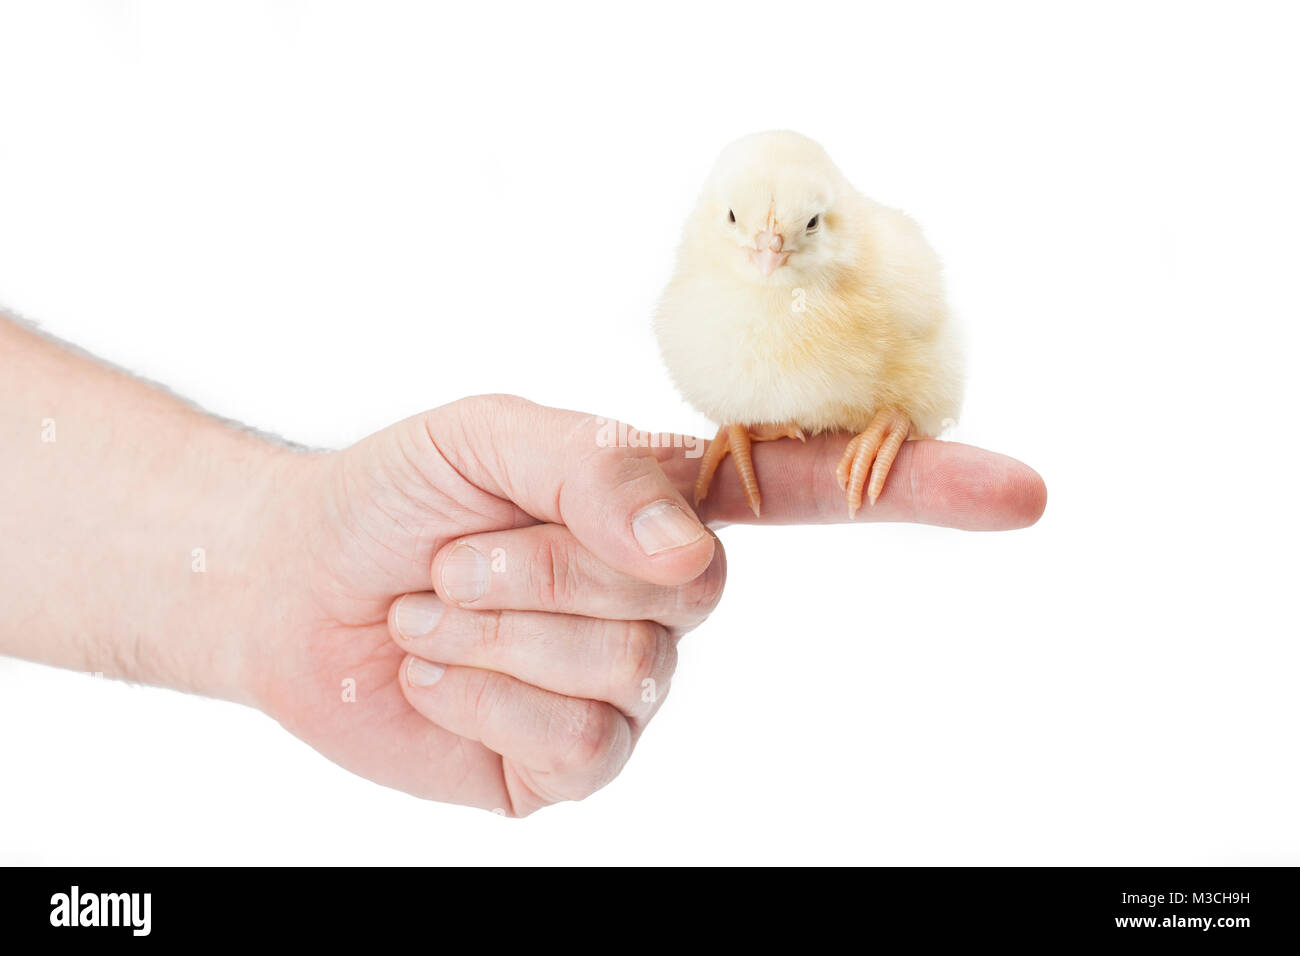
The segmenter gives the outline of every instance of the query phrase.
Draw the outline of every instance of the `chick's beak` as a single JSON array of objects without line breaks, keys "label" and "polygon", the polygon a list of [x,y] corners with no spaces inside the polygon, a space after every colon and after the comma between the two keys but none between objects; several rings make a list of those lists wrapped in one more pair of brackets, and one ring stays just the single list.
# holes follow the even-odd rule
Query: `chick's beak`
[{"label": "chick's beak", "polygon": [[750,253],[752,261],[757,265],[765,278],[770,276],[775,270],[785,264],[790,256],[790,252],[782,252],[784,240],[782,234],[769,231],[762,231],[755,237],[755,248]]}]

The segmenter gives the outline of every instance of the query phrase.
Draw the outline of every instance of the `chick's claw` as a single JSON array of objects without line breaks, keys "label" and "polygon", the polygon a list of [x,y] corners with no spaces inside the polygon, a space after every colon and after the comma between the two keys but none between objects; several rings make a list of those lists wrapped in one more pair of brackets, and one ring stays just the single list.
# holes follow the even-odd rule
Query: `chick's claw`
[{"label": "chick's claw", "polygon": [[870,502],[873,506],[883,490],[885,482],[896,455],[911,431],[911,423],[907,416],[893,409],[881,409],[873,418],[868,428],[850,441],[836,469],[836,478],[841,488],[845,490],[850,518],[854,518],[862,503],[864,487]]},{"label": "chick's claw", "polygon": [[712,480],[721,461],[730,452],[748,502],[756,517],[761,515],[761,496],[752,459],[751,443],[789,438],[805,441],[805,434],[796,424],[765,424],[752,426],[736,425],[722,425],[706,451],[695,483],[694,498],[696,506],[706,498]]}]

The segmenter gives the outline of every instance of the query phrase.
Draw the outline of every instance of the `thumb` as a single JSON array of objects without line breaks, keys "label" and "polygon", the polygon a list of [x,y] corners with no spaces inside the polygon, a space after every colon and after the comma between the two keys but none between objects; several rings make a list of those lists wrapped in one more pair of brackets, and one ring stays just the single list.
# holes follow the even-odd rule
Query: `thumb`
[{"label": "thumb", "polygon": [[716,543],[649,449],[617,447],[607,437],[621,432],[609,420],[576,412],[543,407],[512,396],[484,396],[464,400],[426,414],[424,424],[434,453],[474,486],[509,501],[538,521],[564,524],[583,545],[612,568],[652,583],[671,586],[688,582],[708,569]]}]

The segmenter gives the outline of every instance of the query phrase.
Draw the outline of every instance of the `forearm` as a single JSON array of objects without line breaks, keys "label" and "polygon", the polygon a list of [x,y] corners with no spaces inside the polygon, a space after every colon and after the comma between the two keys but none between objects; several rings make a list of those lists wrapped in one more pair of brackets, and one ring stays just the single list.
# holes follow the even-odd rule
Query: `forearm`
[{"label": "forearm", "polygon": [[0,615],[0,652],[41,662],[249,702],[247,638],[267,615],[275,569],[270,547],[277,487],[293,454],[223,424],[126,375],[73,354],[0,317]]}]

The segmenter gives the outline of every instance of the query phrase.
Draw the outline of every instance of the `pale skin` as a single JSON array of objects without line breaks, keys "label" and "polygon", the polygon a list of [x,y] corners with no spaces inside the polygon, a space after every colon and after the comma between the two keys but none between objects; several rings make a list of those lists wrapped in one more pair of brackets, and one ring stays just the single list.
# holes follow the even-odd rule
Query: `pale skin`
[{"label": "pale skin", "polygon": [[[523,816],[553,802],[583,798],[616,777],[671,684],[678,640],[705,619],[721,597],[726,572],[722,545],[709,528],[754,518],[736,475],[720,473],[697,516],[688,503],[700,462],[679,448],[604,448],[596,418],[503,396],[471,397],[407,419],[340,452],[299,453],[210,418],[161,391],[0,319],[0,654],[241,702],[263,710],[332,760],[365,777],[419,796]],[[1019,528],[1038,520],[1046,493],[1037,473],[1010,458],[960,444],[920,441],[903,447],[869,520],[921,522],[987,530]],[[843,521],[845,509],[833,472],[850,435],[765,443],[754,451],[766,474],[763,524]]]},{"label": "pale skin", "polygon": [[[882,493],[893,463],[904,442],[913,437],[910,419],[901,412],[886,407],[875,414],[867,430],[852,437],[846,445],[834,470],[835,478],[847,502],[849,521],[853,520],[861,507],[864,491],[873,507]],[[788,438],[806,441],[805,432],[796,422],[773,425],[722,425],[704,454],[693,487],[693,501],[697,507],[707,499],[712,481],[723,459],[730,454],[750,509],[756,518],[761,517],[763,500],[753,460],[752,443]]]}]

